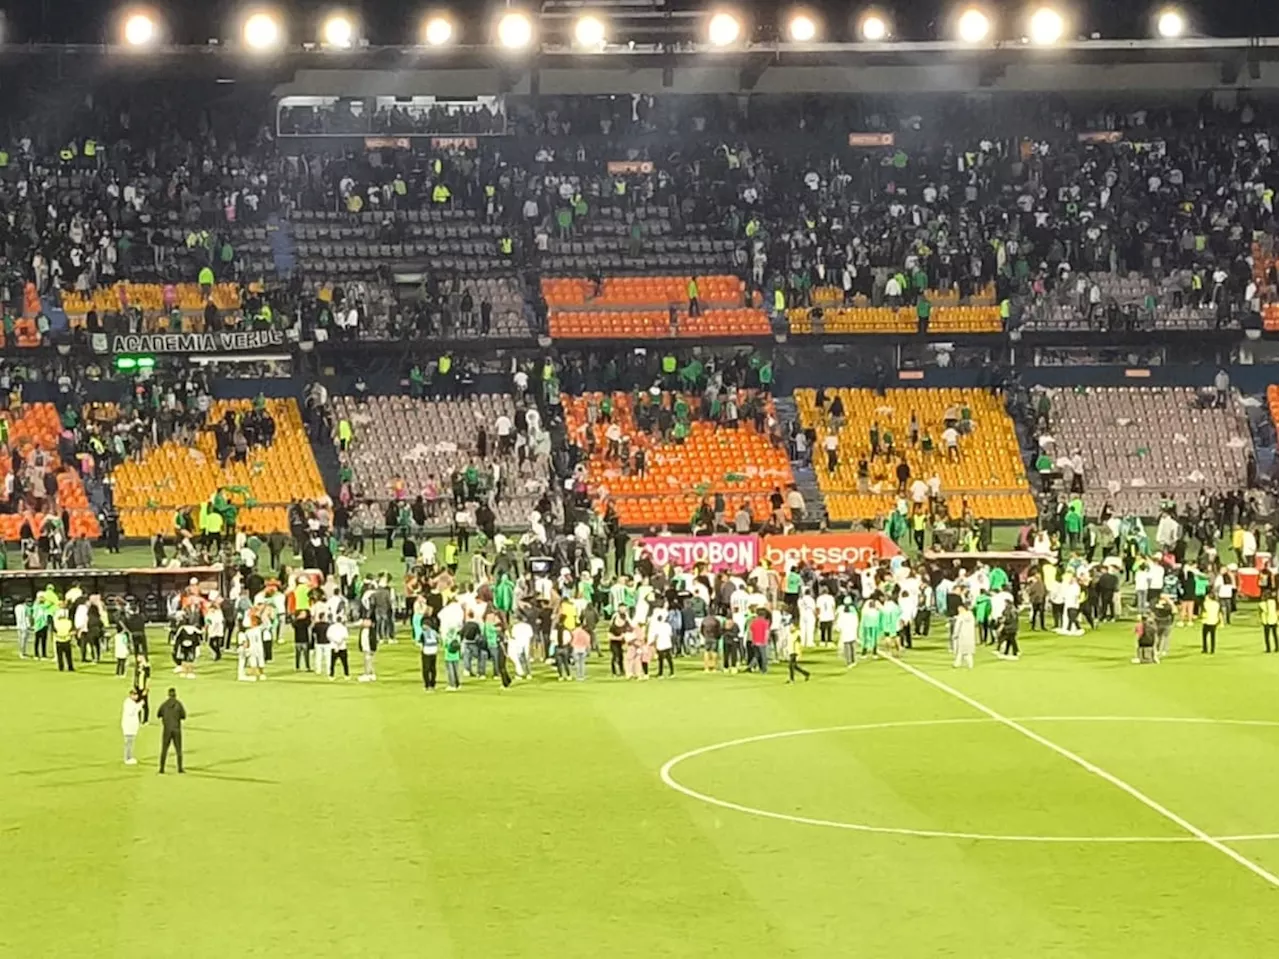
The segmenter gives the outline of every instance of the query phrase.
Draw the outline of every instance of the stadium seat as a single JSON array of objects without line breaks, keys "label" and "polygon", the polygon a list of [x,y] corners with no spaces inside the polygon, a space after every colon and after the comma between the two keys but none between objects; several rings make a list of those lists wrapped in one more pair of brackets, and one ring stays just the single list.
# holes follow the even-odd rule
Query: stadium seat
[{"label": "stadium seat", "polygon": [[[283,509],[273,510],[262,507],[282,507],[293,498],[320,498],[325,491],[295,400],[267,400],[267,409],[277,425],[273,445],[251,449],[245,463],[229,462],[224,468],[218,464],[212,431],[201,431],[194,446],[189,447],[170,442],[147,450],[140,461],[125,461],[113,471],[116,505],[120,509],[124,534],[129,537],[146,536],[158,530],[171,531],[173,510],[206,501],[219,487],[242,488],[246,506],[259,508],[246,511],[243,522],[256,532],[288,531]],[[210,411],[210,423],[218,421],[228,409],[246,410],[251,401],[216,401]],[[271,524],[259,529],[257,523]]]},{"label": "stadium seat", "polygon": [[[832,521],[849,522],[881,517],[894,505],[898,454],[907,460],[914,478],[928,479],[936,471],[950,510],[958,515],[965,499],[976,517],[997,520],[1019,520],[1035,515],[1036,511],[1014,427],[999,398],[975,389],[893,389],[880,396],[871,390],[842,389],[828,392],[831,399],[838,392],[845,406],[845,424],[838,429],[838,464],[834,473],[828,470],[822,443],[833,425],[816,404],[816,390],[796,390],[795,398],[801,426],[814,428],[817,434],[813,465]],[[952,463],[941,448],[944,415],[949,408],[969,409],[974,427],[972,434],[960,440],[960,460]],[[869,434],[873,423],[893,433],[895,457],[870,460],[867,490],[859,492],[858,462],[870,454]],[[929,433],[936,449],[929,455],[909,445],[909,421],[914,410],[922,435]]]}]

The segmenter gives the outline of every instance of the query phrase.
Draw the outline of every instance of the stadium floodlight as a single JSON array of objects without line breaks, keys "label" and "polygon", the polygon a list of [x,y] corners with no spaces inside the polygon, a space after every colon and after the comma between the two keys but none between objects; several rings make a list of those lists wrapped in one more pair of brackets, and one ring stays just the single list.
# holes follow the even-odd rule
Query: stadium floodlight
[{"label": "stadium floodlight", "polygon": [[436,47],[447,45],[453,41],[455,29],[453,21],[449,17],[442,15],[433,15],[428,17],[424,23],[422,34],[423,39],[426,45]]},{"label": "stadium floodlight", "polygon": [[150,46],[159,38],[159,28],[155,19],[151,14],[143,11],[134,11],[125,15],[121,25],[121,38],[126,46],[136,48]]},{"label": "stadium floodlight", "polygon": [[956,34],[962,42],[970,44],[980,43],[986,39],[990,33],[991,25],[990,18],[981,10],[972,7],[966,9],[961,13],[956,22]]},{"label": "stadium floodlight", "polygon": [[1166,8],[1158,14],[1156,25],[1157,32],[1160,37],[1166,39],[1172,39],[1182,36],[1186,29],[1186,21],[1184,16],[1178,9]]},{"label": "stadium floodlight", "polygon": [[531,44],[533,37],[533,22],[528,15],[520,11],[511,10],[502,14],[497,24],[497,37],[501,46],[509,50],[517,50],[526,48]]},{"label": "stadium floodlight", "polygon": [[439,47],[449,44],[454,38],[454,23],[449,17],[442,15],[432,15],[426,19],[423,29],[423,38],[427,46]]},{"label": "stadium floodlight", "polygon": [[802,43],[814,41],[818,33],[818,23],[814,16],[806,12],[800,12],[791,16],[787,25],[787,34],[790,40]]},{"label": "stadium floodlight", "polygon": [[282,27],[280,21],[274,14],[264,11],[257,11],[246,17],[243,24],[242,35],[245,45],[253,51],[264,52],[280,46],[282,42]]},{"label": "stadium floodlight", "polygon": [[321,41],[324,46],[337,49],[349,49],[356,43],[357,29],[354,19],[345,13],[335,13],[328,16],[323,22],[321,32]]},{"label": "stadium floodlight", "polygon": [[742,23],[738,16],[728,11],[721,11],[712,15],[708,23],[707,32],[707,37],[710,44],[716,47],[727,47],[737,42],[742,34]]},{"label": "stadium floodlight", "polygon": [[859,32],[863,40],[871,42],[881,42],[888,38],[890,30],[888,21],[881,15],[877,13],[869,13],[860,20]]},{"label": "stadium floodlight", "polygon": [[574,27],[574,41],[577,46],[588,49],[601,49],[605,44],[607,32],[605,22],[599,17],[587,14],[580,17],[576,20]]},{"label": "stadium floodlight", "polygon": [[1033,44],[1044,46],[1051,45],[1058,42],[1062,37],[1065,31],[1065,22],[1063,16],[1056,10],[1050,7],[1040,7],[1032,15],[1029,22],[1029,38]]}]

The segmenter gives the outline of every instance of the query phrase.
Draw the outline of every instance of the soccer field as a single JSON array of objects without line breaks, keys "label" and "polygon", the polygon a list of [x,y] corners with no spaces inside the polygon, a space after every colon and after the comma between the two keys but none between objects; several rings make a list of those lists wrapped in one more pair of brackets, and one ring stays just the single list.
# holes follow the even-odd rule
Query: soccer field
[{"label": "soccer field", "polygon": [[[403,641],[380,652],[377,684],[341,683],[292,673],[292,647],[281,648],[269,683],[236,684],[233,662],[201,663],[199,679],[175,682],[188,710],[186,776],[156,776],[156,722],[139,736],[140,766],[122,766],[119,714],[126,687],[107,663],[63,676],[50,663],[19,662],[7,631],[0,654],[0,849],[0,954],[15,956],[444,956],[985,957],[1274,957],[1277,952],[1277,661],[1266,654],[1251,610],[1221,634],[1217,657],[1200,655],[1198,630],[1176,630],[1173,657],[1158,666],[1131,666],[1131,623],[1077,638],[1025,633],[1023,660],[1004,663],[983,648],[974,672],[952,670],[937,634],[902,665],[870,660],[846,672],[828,651],[812,656],[813,682],[788,687],[783,668],[762,676],[706,676],[688,659],[675,680],[611,681],[605,660],[593,660],[587,684],[557,684],[545,665],[534,681],[502,692],[495,681],[469,681],[458,695],[422,690],[415,648]],[[152,708],[171,683],[158,654]]]}]

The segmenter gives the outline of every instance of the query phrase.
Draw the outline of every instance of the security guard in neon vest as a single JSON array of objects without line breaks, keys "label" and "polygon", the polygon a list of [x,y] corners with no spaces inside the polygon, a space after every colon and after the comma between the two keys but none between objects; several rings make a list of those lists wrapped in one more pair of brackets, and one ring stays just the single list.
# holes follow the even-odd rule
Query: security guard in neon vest
[{"label": "security guard in neon vest", "polygon": [[451,198],[451,192],[448,186],[442,183],[437,183],[432,190],[432,199],[435,204],[443,204],[448,203]]},{"label": "security guard in neon vest", "polygon": [[87,158],[92,159],[96,158],[96,153],[97,145],[95,140],[91,138],[85,141],[83,148],[83,155]]},{"label": "security guard in neon vest", "polygon": [[513,239],[508,235],[504,235],[498,240],[499,251],[504,256],[511,256],[513,252]]}]

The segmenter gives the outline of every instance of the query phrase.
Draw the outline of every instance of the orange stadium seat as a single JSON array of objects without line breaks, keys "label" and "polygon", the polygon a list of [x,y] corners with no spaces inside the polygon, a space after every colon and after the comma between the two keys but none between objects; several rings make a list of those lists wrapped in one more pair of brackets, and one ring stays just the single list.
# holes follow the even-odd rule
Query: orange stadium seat
[{"label": "orange stadium seat", "polygon": [[[142,283],[120,282],[113,285],[98,287],[88,294],[65,290],[61,295],[61,306],[70,315],[82,315],[93,309],[100,313],[118,312],[127,306],[137,307],[146,312],[162,311],[165,307],[164,298],[165,285],[157,283]],[[204,310],[205,300],[198,284],[181,283],[175,285],[177,307],[184,312],[198,312]],[[232,283],[214,284],[212,291],[213,302],[221,310],[237,309],[240,305],[239,289]]]},{"label": "orange stadium seat", "polygon": [[[796,390],[795,399],[802,426],[816,429],[814,468],[832,521],[849,522],[882,516],[893,506],[896,481],[893,474],[899,459],[882,456],[870,462],[866,490],[859,490],[858,462],[870,454],[869,432],[873,423],[893,433],[895,453],[906,457],[913,476],[926,479],[936,471],[950,510],[957,514],[966,498],[975,516],[997,520],[1019,520],[1037,514],[1013,424],[1005,412],[1000,399],[978,389],[894,389],[879,397],[873,390],[842,389],[838,391],[845,406],[845,423],[838,430],[838,464],[834,473],[828,471],[822,443],[832,427],[826,415],[817,409],[815,390]],[[951,462],[940,447],[945,411],[951,406],[970,409],[976,433],[961,440],[959,461]],[[928,455],[909,445],[909,421],[914,410],[922,433],[930,434],[936,450]]]},{"label": "orange stadium seat", "polygon": [[[31,403],[23,405],[19,411],[4,414],[9,421],[9,445],[5,455],[0,458],[0,481],[9,473],[12,467],[12,458],[9,453],[13,448],[27,453],[34,448],[40,448],[50,455],[55,467],[75,464],[62,464],[57,455],[57,441],[62,428],[59,414],[52,403]],[[94,539],[100,534],[96,517],[88,508],[87,498],[80,475],[73,467],[57,473],[59,507],[67,510],[70,517],[70,536],[84,534]],[[43,517],[29,514],[9,514],[0,517],[0,534],[7,540],[17,540],[24,519],[30,520],[33,529],[38,530]]]},{"label": "orange stadium seat", "polygon": [[[604,278],[600,297],[592,297],[593,284],[585,278],[547,278],[542,281],[542,291],[549,307],[619,307],[623,306],[664,307],[671,303],[688,304],[688,277],[672,276],[623,276]],[[700,302],[704,305],[742,306],[744,302],[745,286],[742,280],[730,275],[697,276]]]},{"label": "orange stadium seat", "polygon": [[[673,336],[668,312],[664,310],[587,310],[583,311],[554,311],[549,316],[549,329],[553,338],[573,339],[668,338]],[[683,311],[678,315],[676,336],[683,338],[699,338],[737,336],[767,336],[770,331],[767,315],[756,309],[714,309],[708,308],[693,318]]]},{"label": "orange stadium seat", "polygon": [[[917,332],[918,324],[915,308],[906,306],[897,308],[858,306],[825,308],[821,321],[821,332],[843,334],[913,334]],[[989,305],[933,305],[928,330],[935,333],[999,333],[1002,327],[998,307]],[[799,335],[820,332],[808,308],[792,308],[787,311],[790,332]]]},{"label": "orange stadium seat", "polygon": [[1280,425],[1280,388],[1273,384],[1268,386],[1267,393],[1267,399],[1273,423]]},{"label": "orange stadium seat", "polygon": [[[148,536],[158,530],[169,531],[172,527],[172,513],[176,509],[201,503],[222,486],[245,487],[252,502],[243,519],[255,532],[287,531],[284,507],[292,497],[317,498],[324,494],[323,483],[301,420],[300,411],[295,400],[268,400],[267,408],[276,423],[275,441],[270,448],[250,450],[247,462],[218,465],[212,431],[202,431],[192,448],[170,442],[148,450],[140,462],[124,462],[114,472],[116,500],[126,537]],[[222,417],[227,409],[249,409],[250,401],[216,401],[210,412],[210,423]]]},{"label": "orange stadium seat", "polygon": [[1262,312],[1264,330],[1271,332],[1275,332],[1280,331],[1280,304],[1274,302],[1264,305]]},{"label": "orange stadium seat", "polygon": [[[636,450],[644,447],[648,459],[644,476],[622,476],[616,460],[606,459],[605,423],[598,422],[594,425],[596,452],[588,458],[588,484],[610,496],[624,525],[644,527],[687,524],[703,497],[723,493],[731,509],[744,500],[749,501],[757,519],[770,514],[769,495],[775,487],[786,487],[793,479],[786,452],[745,422],[736,429],[718,428],[715,424],[694,420],[685,443],[665,443],[639,431],[633,415],[632,396],[615,392],[613,417]],[[604,394],[562,398],[569,437],[581,446],[585,441],[588,403],[598,404]],[[697,400],[689,401],[696,411]]]}]

